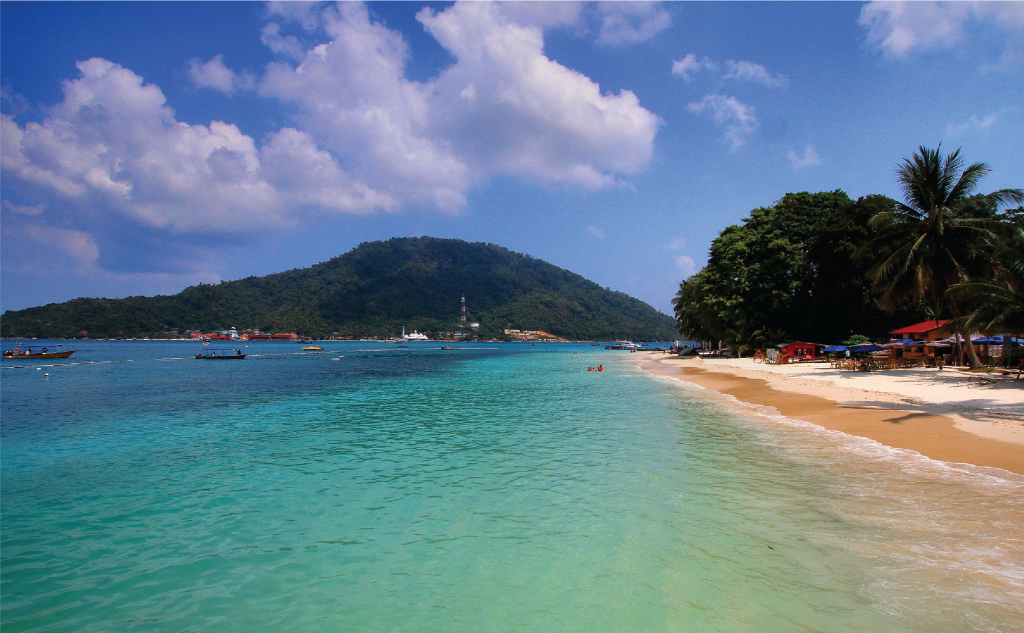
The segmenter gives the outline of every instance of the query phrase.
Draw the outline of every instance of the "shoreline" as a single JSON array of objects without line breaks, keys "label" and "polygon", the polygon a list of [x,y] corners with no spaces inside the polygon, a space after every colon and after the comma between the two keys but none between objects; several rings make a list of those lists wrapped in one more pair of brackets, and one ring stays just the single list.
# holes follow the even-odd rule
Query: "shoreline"
[{"label": "shoreline", "polygon": [[[641,369],[656,375],[680,379],[712,391],[730,395],[745,403],[772,407],[784,416],[809,422],[825,428],[871,439],[890,447],[912,450],[932,459],[1001,469],[1024,476],[1024,386],[1004,388],[997,398],[976,389],[986,389],[981,385],[969,386],[964,376],[960,384],[929,384],[936,378],[905,369],[897,382],[892,374],[870,376],[852,372],[842,375],[820,366],[770,366],[774,371],[756,365],[749,359],[726,361],[707,361],[670,356],[637,359]],[[990,398],[974,398],[977,393]]]}]

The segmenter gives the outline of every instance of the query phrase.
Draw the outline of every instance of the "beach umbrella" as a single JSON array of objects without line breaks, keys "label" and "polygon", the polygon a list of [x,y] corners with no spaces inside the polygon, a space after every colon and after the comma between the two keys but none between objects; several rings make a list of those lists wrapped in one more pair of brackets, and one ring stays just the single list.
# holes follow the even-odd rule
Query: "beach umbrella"
[{"label": "beach umbrella", "polygon": [[865,352],[884,351],[887,349],[884,347],[872,344],[866,344],[849,348],[851,352]]},{"label": "beach umbrella", "polygon": [[1004,344],[1004,338],[1007,343],[1011,342],[1020,343],[1022,339],[1015,338],[1010,336],[998,335],[984,337],[977,339],[972,339],[972,342],[976,344],[989,344],[1000,345]]},{"label": "beach umbrella", "polygon": [[848,351],[850,348],[846,346],[838,345],[835,346],[823,348],[822,352],[841,352]]},{"label": "beach umbrella", "polygon": [[903,339],[892,341],[890,341],[890,344],[898,344],[906,346],[911,345],[909,346],[916,345],[922,345],[924,341],[917,341],[913,339],[905,338],[907,339]]}]

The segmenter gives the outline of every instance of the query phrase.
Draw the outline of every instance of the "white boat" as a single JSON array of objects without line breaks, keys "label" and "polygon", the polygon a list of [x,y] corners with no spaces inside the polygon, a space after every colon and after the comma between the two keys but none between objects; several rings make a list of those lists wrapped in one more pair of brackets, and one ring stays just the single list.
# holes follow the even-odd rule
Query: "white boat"
[{"label": "white boat", "polygon": [[644,345],[632,342],[627,340],[617,341],[612,345],[608,346],[604,349],[617,350],[635,350],[644,349]]}]

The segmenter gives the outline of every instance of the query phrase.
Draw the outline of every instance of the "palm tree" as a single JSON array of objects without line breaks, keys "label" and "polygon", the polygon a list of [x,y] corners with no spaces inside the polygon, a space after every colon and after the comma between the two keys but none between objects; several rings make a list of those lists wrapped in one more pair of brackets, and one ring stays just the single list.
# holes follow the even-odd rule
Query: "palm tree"
[{"label": "palm tree", "polygon": [[[1006,189],[983,195],[973,195],[982,177],[991,170],[983,163],[975,163],[964,169],[959,149],[943,159],[940,154],[941,145],[934,151],[921,146],[918,152],[898,166],[896,173],[906,201],[873,216],[869,224],[879,235],[859,249],[858,256],[863,257],[868,253],[881,253],[878,261],[868,272],[874,290],[880,292],[879,305],[890,313],[907,300],[917,304],[924,302],[931,308],[936,320],[948,311],[954,317],[961,316],[957,299],[946,294],[949,287],[973,278],[991,276],[994,266],[992,251],[998,240],[996,224],[990,217],[1001,204],[1024,201],[1024,190]],[[980,365],[971,344],[966,346],[972,368]]]},{"label": "palm tree", "polygon": [[[964,302],[973,309],[965,319],[965,329],[976,329],[991,334],[1003,334],[1024,335],[1024,215],[1020,215],[1011,222],[1005,223],[1006,235],[995,255],[1000,266],[997,276],[991,279],[972,280],[952,286],[947,292],[951,297]],[[1004,346],[1004,354],[1009,355],[1010,349]]]}]

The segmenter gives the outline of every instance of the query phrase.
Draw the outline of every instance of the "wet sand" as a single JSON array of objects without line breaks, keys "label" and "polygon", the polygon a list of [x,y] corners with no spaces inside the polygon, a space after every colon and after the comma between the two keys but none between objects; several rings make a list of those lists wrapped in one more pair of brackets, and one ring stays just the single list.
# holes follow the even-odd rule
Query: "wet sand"
[{"label": "wet sand", "polygon": [[659,375],[678,378],[716,392],[728,394],[743,402],[775,408],[782,415],[816,424],[825,428],[872,439],[891,447],[913,450],[933,459],[1003,469],[1024,476],[1024,423],[1011,415],[998,419],[974,414],[945,402],[925,402],[896,395],[789,378],[783,375],[750,376],[753,372],[731,365],[715,365],[695,359],[659,356],[636,359],[642,369]]}]

